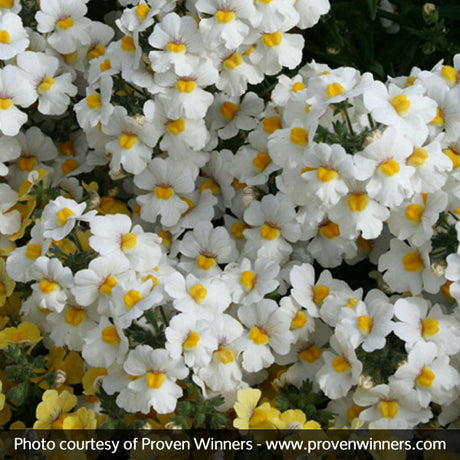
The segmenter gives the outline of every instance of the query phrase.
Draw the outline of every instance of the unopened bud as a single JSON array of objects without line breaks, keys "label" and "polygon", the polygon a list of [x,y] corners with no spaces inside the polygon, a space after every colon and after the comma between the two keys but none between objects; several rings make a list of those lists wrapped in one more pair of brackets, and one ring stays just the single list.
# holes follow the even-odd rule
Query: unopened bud
[{"label": "unopened bud", "polygon": [[183,428],[172,421],[165,424],[165,428],[171,430],[182,430]]},{"label": "unopened bud", "polygon": [[340,47],[337,45],[333,46],[330,46],[326,48],[327,53],[332,55],[336,55],[340,53]]},{"label": "unopened bud", "polygon": [[377,129],[368,134],[364,139],[362,147],[363,148],[367,147],[367,146],[375,141],[379,140],[382,136],[383,135],[381,130]]},{"label": "unopened bud", "polygon": [[60,369],[59,368],[56,372],[55,383],[55,388],[59,388],[61,386],[66,382],[67,376],[66,372]]},{"label": "unopened bud", "polygon": [[35,170],[34,170],[30,172],[27,177],[27,180],[30,184],[35,185],[39,182],[40,178],[39,176],[39,172]]},{"label": "unopened bud", "polygon": [[123,170],[123,168],[119,168],[121,169],[117,171],[110,170],[109,173],[110,178],[115,181],[123,179],[129,176],[130,174]]},{"label": "unopened bud", "polygon": [[446,267],[447,269],[447,264],[446,262],[441,260],[442,261],[434,261],[431,265],[431,271],[438,277],[442,277],[445,275]]},{"label": "unopened bud", "polygon": [[143,126],[146,120],[145,116],[142,114],[137,114],[132,117],[134,121],[135,121],[141,126]]},{"label": "unopened bud", "polygon": [[372,378],[369,375],[365,374],[361,374],[358,379],[357,386],[358,384],[358,387],[364,390],[368,390],[372,388],[374,385]]},{"label": "unopened bud", "polygon": [[242,200],[245,207],[248,207],[251,203],[252,201],[256,200],[257,196],[257,194],[253,187],[249,186],[248,186],[243,189],[243,195]]},{"label": "unopened bud", "polygon": [[439,18],[438,11],[437,13],[436,6],[432,3],[425,3],[423,6],[422,10],[422,14],[424,21],[428,24],[432,24],[436,22]]}]

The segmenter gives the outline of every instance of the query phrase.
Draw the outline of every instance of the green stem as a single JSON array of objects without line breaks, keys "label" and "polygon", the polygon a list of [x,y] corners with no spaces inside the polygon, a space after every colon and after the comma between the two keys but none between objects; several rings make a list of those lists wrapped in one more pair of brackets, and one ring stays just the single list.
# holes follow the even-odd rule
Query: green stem
[{"label": "green stem", "polygon": [[353,136],[355,135],[354,131],[352,127],[351,121],[349,117],[348,112],[346,108],[344,108],[343,107],[342,112],[345,116],[348,128],[351,135]]}]

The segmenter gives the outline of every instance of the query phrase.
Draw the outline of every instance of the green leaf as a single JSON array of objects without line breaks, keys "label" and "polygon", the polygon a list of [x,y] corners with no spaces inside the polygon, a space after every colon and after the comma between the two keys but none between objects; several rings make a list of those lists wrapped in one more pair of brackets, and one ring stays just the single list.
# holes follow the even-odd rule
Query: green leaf
[{"label": "green leaf", "polygon": [[28,382],[22,382],[17,385],[9,390],[6,394],[6,398],[11,401],[15,403],[15,405],[20,406],[24,405],[27,399],[29,384]]},{"label": "green leaf", "polygon": [[379,0],[367,0],[368,9],[369,11],[369,15],[372,21],[373,21],[376,19],[377,11]]}]

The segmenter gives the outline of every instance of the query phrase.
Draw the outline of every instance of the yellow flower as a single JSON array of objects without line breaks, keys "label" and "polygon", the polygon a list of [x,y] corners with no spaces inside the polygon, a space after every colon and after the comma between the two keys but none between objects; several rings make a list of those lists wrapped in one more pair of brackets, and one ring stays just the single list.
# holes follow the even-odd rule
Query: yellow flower
[{"label": "yellow flower", "polygon": [[35,344],[41,340],[40,330],[33,323],[25,321],[21,323],[18,327],[10,327],[3,329],[0,333],[0,349],[6,349],[10,345],[19,343],[24,344]]},{"label": "yellow flower", "polygon": [[284,412],[277,418],[273,422],[276,428],[284,430],[309,429],[321,429],[321,425],[317,422],[312,420],[307,421],[306,416],[304,412],[298,409],[291,409]]},{"label": "yellow flower", "polygon": [[34,429],[63,429],[63,423],[69,412],[74,408],[77,403],[77,397],[66,390],[59,394],[56,390],[48,390],[43,393],[42,400],[38,405],[36,409],[36,417],[37,419],[33,426]]},{"label": "yellow flower", "polygon": [[62,429],[75,429],[79,430],[86,429],[92,430],[97,428],[97,420],[95,412],[91,410],[84,407],[80,407],[77,411],[70,414],[65,417],[63,421]]},{"label": "yellow flower", "polygon": [[6,272],[5,267],[5,260],[2,258],[0,258],[0,308],[5,304],[7,298],[13,293],[15,286],[15,282],[10,278]]},{"label": "yellow flower", "polygon": [[234,427],[240,429],[273,429],[274,427],[273,421],[281,413],[267,402],[264,403],[257,407],[257,405],[261,396],[261,391],[257,389],[248,388],[243,390],[239,390],[237,394],[237,400],[234,405],[234,408],[237,414],[237,418],[233,422]]},{"label": "yellow flower", "polygon": [[[2,411],[4,409],[5,401],[5,395],[3,393],[0,393],[0,411]],[[3,385],[1,379],[0,381],[0,392],[2,391],[2,389]]]},{"label": "yellow flower", "polygon": [[90,403],[94,403],[98,401],[96,394],[98,391],[99,385],[103,378],[103,377],[107,375],[107,369],[103,367],[95,367],[87,370],[82,379],[84,400]]}]

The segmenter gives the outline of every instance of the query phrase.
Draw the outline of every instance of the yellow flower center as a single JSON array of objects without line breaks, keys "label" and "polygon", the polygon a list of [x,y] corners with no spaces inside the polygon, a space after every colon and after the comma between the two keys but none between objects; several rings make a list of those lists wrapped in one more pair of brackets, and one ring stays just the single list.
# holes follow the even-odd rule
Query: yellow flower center
[{"label": "yellow flower center", "polygon": [[239,109],[239,107],[237,104],[227,101],[221,105],[220,110],[222,115],[226,121],[230,122],[235,116]]},{"label": "yellow flower center", "polygon": [[312,346],[307,348],[303,350],[299,353],[299,357],[302,361],[310,363],[312,363],[320,359],[321,355],[321,350],[315,345]]},{"label": "yellow flower center", "polygon": [[425,149],[418,147],[420,148],[415,148],[412,154],[407,158],[406,163],[411,166],[416,167],[422,166],[426,161],[428,158],[428,154]]},{"label": "yellow flower center", "polygon": [[176,83],[176,88],[179,92],[184,93],[189,93],[193,92],[196,87],[196,85],[195,81],[191,80],[178,80]]},{"label": "yellow flower center", "polygon": [[136,290],[130,290],[123,297],[125,305],[128,310],[132,309],[137,303],[143,299],[143,294],[140,292]]},{"label": "yellow flower center", "polygon": [[229,348],[223,347],[219,347],[218,350],[214,351],[213,354],[219,362],[223,364],[227,364],[235,361],[235,354],[233,350]]},{"label": "yellow flower center", "polygon": [[271,162],[271,159],[269,155],[263,152],[258,152],[257,155],[252,161],[254,168],[260,173],[264,171]]},{"label": "yellow flower center", "polygon": [[394,96],[390,101],[391,104],[397,113],[401,116],[407,113],[409,109],[411,104],[406,95],[405,94],[401,94],[401,95]]},{"label": "yellow flower center", "polygon": [[262,39],[262,41],[267,48],[272,48],[276,46],[280,45],[281,42],[283,37],[282,33],[279,31],[276,32],[263,34]]},{"label": "yellow flower center", "polygon": [[213,179],[211,178],[207,178],[203,183],[200,188],[200,192],[202,192],[205,190],[210,190],[214,196],[220,193],[220,187],[218,183]]},{"label": "yellow flower center", "polygon": [[135,12],[139,19],[142,21],[145,19],[150,9],[146,4],[139,4],[136,8]]},{"label": "yellow flower center", "polygon": [[138,141],[138,136],[134,134],[130,133],[122,133],[119,137],[119,144],[120,148],[126,149],[130,149],[136,145]]},{"label": "yellow flower center", "polygon": [[0,8],[9,9],[11,9],[14,5],[14,0],[0,0]]},{"label": "yellow flower center", "polygon": [[43,293],[48,294],[59,288],[59,284],[51,280],[45,279],[44,279],[40,282],[39,287],[40,289]]},{"label": "yellow flower center", "polygon": [[78,162],[75,160],[70,158],[66,160],[65,161],[61,166],[61,168],[64,174],[68,174],[76,169],[80,166]]},{"label": "yellow flower center", "polygon": [[170,42],[169,42],[167,46],[167,50],[170,52],[177,53],[181,53],[185,51],[186,49],[186,45],[182,43]]},{"label": "yellow flower center", "polygon": [[250,292],[254,287],[256,283],[256,274],[250,271],[244,271],[240,277],[240,281],[243,286],[247,292]]},{"label": "yellow flower center", "polygon": [[243,61],[241,54],[235,52],[230,56],[224,60],[223,65],[226,69],[231,70],[233,70],[241,65]]},{"label": "yellow flower center", "polygon": [[200,254],[197,258],[196,260],[198,267],[204,270],[208,270],[215,266],[217,262],[215,258],[210,256]]},{"label": "yellow flower center", "polygon": [[17,160],[17,164],[20,170],[23,171],[29,171],[33,170],[36,165],[37,161],[35,157],[31,156],[24,156],[26,157],[21,157]]},{"label": "yellow flower center", "polygon": [[457,169],[460,165],[460,152],[453,148],[448,148],[443,151],[450,159],[452,161],[453,169]]},{"label": "yellow flower center", "polygon": [[307,318],[304,312],[300,311],[298,311],[295,316],[292,320],[290,325],[291,329],[299,329],[303,327],[307,322]]},{"label": "yellow flower center", "polygon": [[116,279],[113,275],[109,275],[100,286],[99,288],[99,292],[106,295],[111,295],[112,289],[118,284]]},{"label": "yellow flower center", "polygon": [[190,288],[188,292],[189,294],[197,304],[202,304],[205,299],[207,295],[207,289],[202,286],[204,285],[200,284],[196,284]]},{"label": "yellow flower center", "polygon": [[8,44],[11,42],[11,38],[10,35],[7,30],[0,30],[0,43]]},{"label": "yellow flower center", "polygon": [[351,368],[349,361],[344,357],[342,356],[336,356],[332,361],[332,366],[337,373],[340,373],[349,372]]},{"label": "yellow flower center", "polygon": [[216,13],[216,17],[219,23],[228,23],[232,21],[235,17],[235,13],[232,11],[222,10],[218,10]]},{"label": "yellow flower center", "polygon": [[368,335],[372,329],[373,323],[373,319],[369,316],[363,315],[358,318],[357,323],[358,328],[365,334]]},{"label": "yellow flower center", "polygon": [[308,143],[309,138],[308,136],[308,132],[306,129],[299,127],[295,127],[291,129],[290,134],[290,141],[296,145],[300,147],[305,147]]},{"label": "yellow flower center", "polygon": [[364,409],[364,407],[359,406],[355,404],[353,404],[347,411],[347,417],[349,421],[351,421],[356,418],[360,416],[359,415]]},{"label": "yellow flower center", "polygon": [[101,330],[102,341],[109,344],[114,345],[120,343],[120,338],[118,334],[117,330],[115,326],[108,326]]},{"label": "yellow flower center", "polygon": [[26,257],[30,259],[34,259],[38,258],[41,254],[41,245],[33,243],[29,244],[28,243],[26,250]]},{"label": "yellow flower center", "polygon": [[451,66],[447,65],[446,65],[442,67],[441,73],[444,78],[451,83],[456,84],[458,81],[458,74],[456,70],[456,69]]},{"label": "yellow flower center", "polygon": [[158,199],[165,200],[169,200],[174,194],[174,189],[173,187],[163,186],[156,186],[154,190],[155,194]]},{"label": "yellow flower center", "polygon": [[123,234],[121,237],[120,246],[121,250],[125,252],[128,251],[132,249],[136,246],[137,242],[137,236],[133,233],[128,232],[130,233]]},{"label": "yellow flower center", "polygon": [[328,168],[324,167],[320,167],[317,171],[317,176],[318,180],[324,182],[328,182],[332,180],[338,176],[338,174],[335,170]]},{"label": "yellow flower center", "polygon": [[268,415],[267,414],[264,410],[257,408],[256,407],[253,411],[251,416],[249,420],[249,427],[254,428],[264,423],[268,419]]},{"label": "yellow flower center", "polygon": [[345,92],[346,91],[344,87],[339,83],[335,82],[327,86],[326,90],[326,94],[328,98],[331,98],[339,95]]},{"label": "yellow flower center", "polygon": [[54,85],[55,81],[51,76],[46,76],[40,83],[37,89],[39,93],[43,93],[49,91],[53,85]]},{"label": "yellow flower center", "polygon": [[327,239],[332,239],[337,237],[340,236],[340,232],[339,227],[336,223],[332,222],[320,226],[319,229],[319,233],[324,237],[329,238]]},{"label": "yellow flower center", "polygon": [[188,334],[188,335],[186,339],[183,344],[183,348],[187,350],[195,348],[198,344],[200,340],[200,338],[199,334],[193,331]]},{"label": "yellow flower center", "polygon": [[266,133],[270,134],[277,130],[282,128],[281,119],[277,116],[272,116],[274,117],[269,117],[263,120],[263,128]]},{"label": "yellow flower center", "polygon": [[67,156],[69,156],[74,155],[75,151],[72,141],[68,140],[59,144],[59,148],[60,152]]},{"label": "yellow flower center", "polygon": [[100,65],[100,71],[103,72],[108,70],[111,69],[111,63],[109,59],[105,59]]},{"label": "yellow flower center", "polygon": [[8,98],[0,98],[0,110],[7,110],[11,107],[13,103],[12,99]]},{"label": "yellow flower center", "polygon": [[397,415],[399,408],[399,406],[397,402],[393,400],[383,400],[385,401],[380,401],[377,406],[380,413],[384,418],[393,418]]},{"label": "yellow flower center", "polygon": [[324,299],[328,296],[330,291],[328,286],[324,285],[317,285],[313,287],[313,299],[314,303],[318,306],[321,306],[324,301]]},{"label": "yellow flower center", "polygon": [[56,22],[57,27],[63,30],[66,30],[74,26],[74,22],[72,18],[73,17],[67,17],[60,20]]},{"label": "yellow flower center", "polygon": [[422,259],[419,253],[417,252],[410,252],[405,255],[402,259],[403,265],[405,270],[409,272],[419,273],[423,271],[424,269],[424,264]]},{"label": "yellow flower center", "polygon": [[121,40],[121,48],[125,51],[129,52],[134,53],[135,49],[136,49],[135,46],[134,42],[133,37],[129,36],[124,36]]},{"label": "yellow flower center", "polygon": [[405,88],[409,87],[413,85],[416,79],[416,77],[412,76],[408,76],[406,79],[405,85],[404,86]]},{"label": "yellow flower center", "polygon": [[423,205],[413,204],[411,204],[406,207],[405,215],[407,219],[416,225],[420,223],[422,216],[424,212],[425,208]]},{"label": "yellow flower center", "polygon": [[280,235],[280,230],[272,224],[268,224],[266,223],[261,226],[260,232],[260,236],[265,239],[271,241],[279,237]]},{"label": "yellow flower center", "polygon": [[249,334],[249,338],[258,345],[263,345],[269,342],[269,337],[265,330],[264,330],[258,326],[253,326],[255,327],[252,327]]},{"label": "yellow flower center", "polygon": [[83,309],[75,307],[71,307],[66,310],[65,315],[65,319],[66,323],[70,324],[75,327],[82,323],[86,317],[86,313]]},{"label": "yellow flower center", "polygon": [[444,126],[445,120],[444,114],[442,110],[438,107],[437,107],[435,116],[431,122],[429,123],[440,127]]},{"label": "yellow flower center", "polygon": [[306,86],[301,82],[297,82],[293,85],[292,90],[292,91],[296,93],[297,92],[302,90],[306,88]]},{"label": "yellow flower center", "polygon": [[91,109],[96,110],[100,109],[102,104],[100,94],[96,93],[94,93],[86,97],[87,106]]},{"label": "yellow flower center", "polygon": [[439,321],[434,318],[425,318],[422,322],[422,329],[421,327],[422,336],[425,338],[431,337],[439,333]]},{"label": "yellow flower center", "polygon": [[416,380],[416,381],[419,386],[426,387],[431,387],[433,382],[435,379],[435,375],[432,370],[427,367],[424,367],[421,372],[418,376]]},{"label": "yellow flower center", "polygon": [[359,300],[358,298],[349,298],[347,304],[346,303],[345,307],[350,308],[354,308]]},{"label": "yellow flower center", "polygon": [[378,166],[378,170],[385,175],[389,177],[390,177],[396,174],[400,171],[400,167],[397,161],[393,159],[391,159],[383,163]]},{"label": "yellow flower center", "polygon": [[68,208],[63,208],[57,212],[56,217],[58,224],[61,226],[65,225],[70,217],[75,216],[74,212]]},{"label": "yellow flower center", "polygon": [[173,135],[177,135],[179,134],[185,130],[185,120],[182,118],[180,118],[176,120],[172,120],[167,123],[166,128],[169,133]]},{"label": "yellow flower center", "polygon": [[352,212],[361,212],[365,210],[369,202],[369,198],[367,194],[363,193],[353,193],[348,195],[347,200],[347,204],[349,208]]},{"label": "yellow flower center", "polygon": [[151,389],[159,389],[164,383],[166,379],[166,374],[161,372],[152,371],[148,371],[145,376],[146,380],[147,387]]},{"label": "yellow flower center", "polygon": [[251,227],[249,225],[242,221],[236,221],[232,226],[230,230],[230,232],[235,239],[244,239],[244,230],[245,230]]},{"label": "yellow flower center", "polygon": [[104,55],[106,51],[104,46],[100,43],[98,44],[89,50],[87,55],[89,60],[91,60],[100,57]]}]

